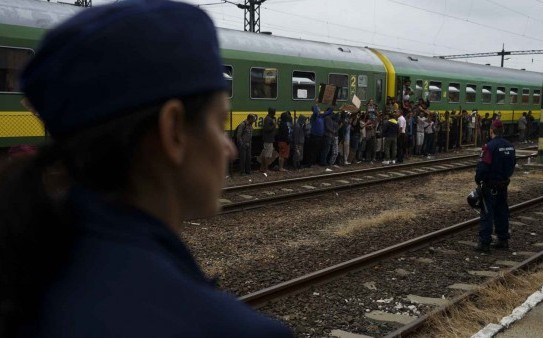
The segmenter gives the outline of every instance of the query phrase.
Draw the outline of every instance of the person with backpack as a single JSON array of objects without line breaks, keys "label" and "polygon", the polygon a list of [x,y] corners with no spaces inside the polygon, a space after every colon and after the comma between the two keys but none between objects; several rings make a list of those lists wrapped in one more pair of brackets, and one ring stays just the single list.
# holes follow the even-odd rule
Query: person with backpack
[{"label": "person with backpack", "polygon": [[376,161],[376,132],[374,127],[374,121],[370,120],[368,120],[365,126],[366,130],[366,153],[365,151],[366,160],[370,162],[370,164],[374,164],[372,163]]},{"label": "person with backpack", "polygon": [[[329,108],[328,112],[331,112],[324,119],[324,145],[321,152],[320,157],[319,163],[321,166],[334,165],[336,160],[338,152],[337,138],[338,134],[338,124],[339,120],[337,116]],[[334,163],[331,163],[332,160]]]},{"label": "person with backpack", "polygon": [[288,171],[285,167],[286,162],[290,156],[290,144],[292,141],[292,119],[290,111],[286,111],[281,114],[279,121],[278,134],[277,132],[276,140],[278,144],[278,150],[279,156],[278,160],[279,166],[279,171],[283,172]]},{"label": "person with backpack", "polygon": [[239,155],[239,159],[240,175],[247,175],[251,174],[251,149],[253,129],[253,124],[256,120],[256,116],[252,114],[249,114],[246,119],[240,123],[236,129],[236,143],[238,150]]},{"label": "person with backpack", "polygon": [[391,163],[395,164],[396,160],[397,150],[397,142],[399,129],[397,120],[396,120],[394,115],[385,115],[385,121],[383,125],[382,134],[384,141],[384,160],[381,164],[387,165]]},{"label": "person with backpack", "polygon": [[275,139],[276,125],[276,121],[275,117],[276,109],[269,107],[267,116],[263,119],[262,134],[263,148],[260,156],[261,162],[261,167],[260,171],[266,174],[268,167],[272,162],[273,150],[274,150],[273,143]]}]

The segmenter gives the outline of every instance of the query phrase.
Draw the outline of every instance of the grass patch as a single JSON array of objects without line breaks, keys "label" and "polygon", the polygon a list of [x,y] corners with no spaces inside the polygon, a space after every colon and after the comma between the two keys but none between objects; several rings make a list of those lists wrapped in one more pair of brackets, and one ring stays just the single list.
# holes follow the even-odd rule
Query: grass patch
[{"label": "grass patch", "polygon": [[380,213],[378,215],[350,220],[343,224],[339,224],[335,231],[335,235],[340,236],[348,236],[365,229],[384,224],[392,223],[405,222],[415,219],[416,215],[411,209],[395,209],[393,210],[387,210]]},{"label": "grass patch", "polygon": [[511,314],[512,310],[523,303],[529,295],[541,288],[543,284],[543,271],[540,270],[535,272],[527,273],[521,275],[504,278],[479,291],[477,298],[471,301],[467,300],[458,305],[451,308],[446,316],[439,315],[435,318],[431,318],[424,329],[420,332],[410,336],[419,338],[426,337],[447,338],[470,337],[488,324],[493,323],[498,323],[502,318]]}]

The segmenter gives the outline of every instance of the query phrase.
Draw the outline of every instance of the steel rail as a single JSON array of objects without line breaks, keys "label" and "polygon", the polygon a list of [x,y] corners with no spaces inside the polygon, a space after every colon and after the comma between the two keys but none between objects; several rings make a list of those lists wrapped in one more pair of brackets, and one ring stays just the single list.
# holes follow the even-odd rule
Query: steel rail
[{"label": "steel rail", "polygon": [[249,200],[223,205],[220,214],[224,214],[238,212],[258,208],[263,206],[267,206],[306,199],[332,192],[336,192],[348,190],[390,182],[402,179],[406,179],[429,175],[435,173],[472,168],[477,164],[473,164],[465,165],[459,165],[451,168],[443,169],[439,169],[428,171],[415,173],[403,176],[395,176],[386,178],[370,180],[362,182],[355,182],[345,185],[322,188],[318,189],[281,195]]},{"label": "steel rail", "polygon": [[290,183],[297,183],[319,179],[324,179],[335,178],[357,174],[361,174],[377,172],[381,171],[385,168],[389,169],[393,168],[398,170],[425,165],[450,162],[450,161],[463,160],[475,157],[479,155],[473,154],[471,155],[466,155],[457,157],[453,157],[429,160],[425,161],[397,164],[387,167],[379,167],[359,169],[332,173],[315,175],[300,177],[283,179],[279,180],[255,183],[247,184],[242,184],[223,188],[223,192],[233,192],[241,190],[253,189],[257,188],[268,187],[276,185],[282,185]]},{"label": "steel rail", "polygon": [[386,335],[384,338],[393,338],[406,337],[422,329],[426,322],[431,318],[441,315],[446,315],[453,307],[458,305],[461,302],[465,300],[475,299],[478,295],[479,290],[488,286],[498,281],[506,279],[511,276],[515,275],[518,271],[525,270],[543,261],[543,251],[540,252],[515,266],[504,271],[502,276],[492,278],[484,282],[476,289],[462,294],[455,298],[448,304],[440,307],[418,318],[414,321]]},{"label": "steel rail", "polygon": [[[226,187],[223,188],[223,192],[233,192],[243,190],[266,187],[291,183],[298,183],[318,179],[336,178],[356,174],[372,173],[381,171],[384,167],[376,167],[374,168],[368,168],[351,170],[339,172],[324,174],[284,179],[271,181],[247,184],[243,184]],[[474,157],[478,157],[478,154],[473,154],[469,155],[466,155],[454,157],[450,157],[416,162],[397,164],[385,168],[395,168],[402,169],[429,164],[445,163],[451,161],[468,159]],[[518,151],[525,151],[531,149],[537,149],[537,146],[528,146],[528,147],[516,149]],[[521,155],[526,157],[530,157],[530,155]],[[536,152],[534,156],[538,155]]]},{"label": "steel rail", "polygon": [[[439,239],[464,230],[479,223],[479,218],[474,218],[398,244],[365,255],[299,277],[243,296],[238,299],[256,308],[260,307],[270,302],[286,296],[300,292],[310,287],[330,281],[349,273],[391,257],[398,255],[398,254]],[[543,196],[531,200],[520,203],[509,208],[510,212],[516,212],[543,202]]]},{"label": "steel rail", "polygon": [[[424,172],[413,173],[408,175],[397,175],[386,178],[376,179],[360,182],[353,182],[348,184],[317,189],[300,192],[289,193],[278,196],[273,196],[248,200],[223,205],[219,214],[225,214],[239,212],[252,209],[295,201],[311,198],[329,193],[355,189],[367,186],[371,186],[384,183],[429,175],[437,173],[466,169],[474,167],[476,163],[464,165],[456,165],[450,168],[429,170]],[[530,155],[517,155],[517,159],[530,157]],[[388,174],[393,175],[394,171],[397,167],[386,167],[393,170]],[[422,167],[426,167],[428,162],[423,162]],[[438,162],[434,164],[443,164],[443,162]],[[382,171],[382,168],[376,171]],[[284,184],[284,182],[279,183]]]}]

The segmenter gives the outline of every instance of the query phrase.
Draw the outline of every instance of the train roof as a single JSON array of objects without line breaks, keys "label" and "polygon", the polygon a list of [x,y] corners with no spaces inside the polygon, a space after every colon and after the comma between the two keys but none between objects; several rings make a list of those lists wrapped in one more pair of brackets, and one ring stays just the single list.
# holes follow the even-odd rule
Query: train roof
[{"label": "train roof", "polygon": [[488,81],[493,83],[514,84],[522,83],[527,85],[540,86],[543,84],[543,73],[505,68],[448,60],[437,58],[384,50],[379,49],[378,51],[385,55],[393,65],[397,74],[412,76],[420,75],[426,78],[433,76],[470,81]]},{"label": "train roof", "polygon": [[[357,65],[357,69],[384,71],[384,66],[378,57],[368,48],[351,46],[251,33],[221,28],[218,33],[222,49],[235,52],[238,57],[252,57],[260,55],[274,61],[274,56],[320,60],[326,62],[331,66],[343,62]],[[397,74],[412,76],[420,75],[426,78],[433,75],[442,78],[449,78],[468,81],[488,81],[493,83],[514,84],[523,83],[527,85],[540,86],[543,82],[543,73],[488,66],[391,51],[378,49],[378,51],[387,57],[395,68]],[[0,23],[10,25],[49,29],[83,9],[72,5],[33,0],[0,0]]]},{"label": "train roof", "polygon": [[367,48],[348,46],[330,43],[312,41],[245,32],[230,29],[220,28],[219,35],[220,44],[222,49],[238,51],[280,56],[319,60],[332,63],[335,62],[345,62],[357,65],[357,68],[362,69],[384,72],[385,70],[384,66],[378,57]]},{"label": "train roof", "polygon": [[83,8],[72,5],[33,0],[0,0],[0,22],[4,24],[47,29],[52,27],[75,14]]}]

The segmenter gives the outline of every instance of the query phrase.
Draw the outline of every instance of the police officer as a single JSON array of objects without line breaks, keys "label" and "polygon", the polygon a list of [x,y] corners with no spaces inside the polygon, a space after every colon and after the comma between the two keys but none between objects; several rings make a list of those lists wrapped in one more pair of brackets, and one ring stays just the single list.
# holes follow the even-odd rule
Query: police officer
[{"label": "police officer", "polygon": [[235,155],[235,148],[223,130],[229,109],[222,64],[215,28],[209,17],[201,10],[185,3],[165,0],[132,0],[86,9],[47,33],[35,55],[21,76],[22,90],[39,113],[52,138],[50,143],[40,148],[36,155],[12,162],[0,179],[0,337],[278,337],[292,337],[291,331],[279,323],[257,313],[231,296],[217,290],[200,269],[178,234],[183,220],[212,216],[217,212],[217,200],[221,193],[226,165]]},{"label": "police officer", "polygon": [[503,138],[504,129],[501,120],[497,119],[492,123],[490,130],[490,136],[491,140],[483,146],[481,157],[476,169],[475,182],[481,186],[482,194],[482,207],[480,219],[479,240],[476,251],[486,253],[490,253],[491,239],[494,224],[498,241],[491,245],[497,249],[508,249],[509,231],[509,215],[507,199],[507,188],[514,170],[516,163],[515,150],[512,144]]}]

